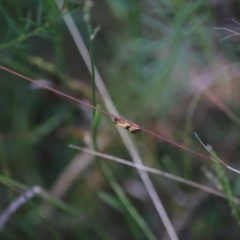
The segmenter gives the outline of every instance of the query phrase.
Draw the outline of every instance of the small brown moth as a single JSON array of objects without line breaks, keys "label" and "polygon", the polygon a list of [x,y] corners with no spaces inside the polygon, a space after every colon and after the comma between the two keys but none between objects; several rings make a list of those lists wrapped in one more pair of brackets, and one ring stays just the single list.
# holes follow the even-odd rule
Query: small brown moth
[{"label": "small brown moth", "polygon": [[115,124],[128,130],[132,133],[136,133],[142,130],[141,129],[137,124],[136,124],[127,120],[117,117],[112,117],[112,120]]}]

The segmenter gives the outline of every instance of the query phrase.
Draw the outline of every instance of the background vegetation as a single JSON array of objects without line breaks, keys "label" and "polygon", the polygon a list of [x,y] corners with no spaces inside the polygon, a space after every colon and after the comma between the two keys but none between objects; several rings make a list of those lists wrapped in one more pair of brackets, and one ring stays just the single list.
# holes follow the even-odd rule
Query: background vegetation
[{"label": "background vegetation", "polygon": [[[95,1],[91,13],[92,27],[102,26],[93,42],[95,63],[102,77],[113,102],[122,116],[156,133],[208,155],[193,133],[197,132],[203,142],[211,145],[219,157],[235,168],[240,169],[239,160],[240,153],[239,84],[239,35],[220,41],[231,33],[212,27],[224,27],[238,31],[239,24],[233,20],[239,21],[239,1],[228,1],[146,0],[142,1],[126,0]],[[136,170],[120,164],[105,161],[115,179],[106,176],[91,155],[84,154],[68,147],[69,143],[88,148],[91,140],[91,128],[92,110],[32,84],[0,69],[0,212],[4,213],[7,208],[22,192],[35,186],[40,186],[50,194],[26,201],[8,220],[0,232],[1,239],[143,239],[168,239],[164,226]],[[0,64],[82,100],[91,103],[91,77],[63,19],[64,12],[59,10],[54,0],[28,0],[24,1],[0,1]],[[238,220],[232,216],[239,207],[230,207],[226,200],[178,182],[158,176],[149,175],[180,239],[240,239]],[[145,164],[197,182],[207,186],[221,187],[219,173],[214,170],[213,163],[181,150],[148,134],[142,132],[131,136]],[[109,116],[102,115],[98,131],[99,145],[104,153],[130,160],[130,156]],[[88,46],[89,38],[86,24],[83,20],[84,1],[68,0],[64,3],[76,23],[78,30]],[[240,194],[240,175],[225,171],[233,193],[237,198]],[[116,180],[139,215],[131,215],[131,205],[125,205],[113,185]],[[106,111],[103,98],[97,91],[96,96],[99,106]]]}]

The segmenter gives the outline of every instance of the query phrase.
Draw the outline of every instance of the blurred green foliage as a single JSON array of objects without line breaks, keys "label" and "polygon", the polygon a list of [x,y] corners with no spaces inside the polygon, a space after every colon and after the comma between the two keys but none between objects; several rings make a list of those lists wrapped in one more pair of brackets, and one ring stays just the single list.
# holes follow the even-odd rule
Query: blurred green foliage
[{"label": "blurred green foliage", "polygon": [[[102,26],[93,42],[95,63],[101,74],[112,99],[122,116],[156,133],[203,152],[202,147],[192,133],[196,131],[204,142],[211,144],[221,159],[226,159],[230,165],[240,169],[238,161],[240,152],[239,137],[239,43],[240,35],[220,41],[230,33],[212,27],[224,27],[237,31],[239,25],[231,19],[239,20],[239,1],[229,1],[147,0],[143,1],[125,0],[95,1],[91,13],[93,27]],[[0,175],[8,179],[7,183],[0,178],[0,214],[20,195],[11,179],[28,187],[39,185],[67,204],[66,208],[78,210],[77,217],[63,210],[55,203],[51,203],[41,198],[33,198],[16,211],[0,232],[0,239],[122,239],[151,239],[152,234],[159,240],[164,234],[165,230],[135,170],[116,163],[107,163],[117,180],[129,197],[132,204],[138,212],[134,218],[122,205],[122,200],[100,171],[98,165],[90,161],[71,182],[74,169],[68,171],[71,164],[79,153],[68,147],[69,143],[84,146],[89,144],[91,124],[98,125],[100,143],[106,142],[104,152],[130,160],[129,155],[108,116],[103,116],[92,123],[92,110],[27,82],[20,78],[0,70]],[[91,77],[63,20],[64,13],[59,11],[55,1],[34,0],[20,1],[0,1],[0,64],[87,102],[91,103]],[[231,214],[227,201],[181,184],[158,176],[150,176],[171,219],[179,226],[176,230],[180,239],[238,239],[240,235],[239,226]],[[179,150],[170,145],[144,133],[140,133],[132,136],[146,165],[150,165],[207,185],[211,182],[201,170],[201,166],[205,166],[214,173],[213,164],[188,153]],[[83,1],[67,0],[63,3],[68,9],[87,45],[88,31],[83,19]],[[235,193],[239,196],[239,176],[231,172],[227,172],[227,178]],[[61,189],[56,193],[56,183],[67,172],[63,184],[64,194],[60,195]],[[106,109],[100,96],[97,91],[96,98],[101,109]],[[143,229],[139,229],[142,223]]]}]

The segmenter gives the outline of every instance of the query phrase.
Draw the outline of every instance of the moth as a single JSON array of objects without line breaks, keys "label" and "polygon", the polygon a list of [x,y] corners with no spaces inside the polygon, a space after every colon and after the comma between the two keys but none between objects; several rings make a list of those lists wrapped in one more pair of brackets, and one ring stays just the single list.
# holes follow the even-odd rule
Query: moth
[{"label": "moth", "polygon": [[112,117],[112,121],[118,126],[122,127],[128,130],[132,133],[136,133],[142,130],[141,129],[139,126],[139,125],[136,124],[127,120],[117,117]]}]

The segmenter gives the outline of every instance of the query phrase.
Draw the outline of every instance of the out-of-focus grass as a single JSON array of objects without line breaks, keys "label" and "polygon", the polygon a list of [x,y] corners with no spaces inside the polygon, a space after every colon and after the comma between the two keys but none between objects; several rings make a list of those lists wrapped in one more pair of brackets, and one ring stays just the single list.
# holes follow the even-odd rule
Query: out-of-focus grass
[{"label": "out-of-focus grass", "polygon": [[[217,26],[233,28],[237,27],[231,18],[237,19],[239,4],[235,1],[228,2],[200,1],[171,1],[149,0],[143,1],[95,1],[92,16],[94,26],[102,25],[94,44],[95,60],[116,107],[123,116],[157,133],[204,152],[199,142],[193,136],[195,130],[204,142],[212,145],[220,158],[227,159],[230,165],[238,167],[239,151],[239,126],[233,121],[202,92],[199,83],[204,85],[222,102],[238,116],[239,104],[239,89],[237,64],[239,57],[238,37],[222,41],[225,33],[211,28]],[[49,190],[59,175],[68,165],[76,153],[67,147],[69,143],[85,146],[91,127],[91,110],[42,89],[34,89],[30,84],[19,78],[0,70],[0,167],[1,174],[27,186],[39,185]],[[46,80],[54,87],[86,101],[91,101],[90,76],[53,1],[17,1],[14,5],[7,2],[0,2],[0,27],[1,31],[0,46],[0,63],[36,79]],[[89,222],[78,221],[71,215],[57,208],[50,217],[40,219],[36,211],[41,215],[42,205],[47,202],[33,199],[34,205],[26,204],[14,214],[0,234],[2,239],[44,239],[48,238],[65,239],[146,239],[140,233],[139,228],[129,216],[97,196],[102,191],[107,197],[115,193],[95,165],[87,168],[71,186],[63,199],[68,205],[77,208]],[[188,214],[188,218],[181,227],[178,234],[180,239],[226,239],[237,239],[240,235],[236,220],[231,216],[231,212],[226,201],[213,197],[200,198],[196,190],[168,180],[160,180],[154,176],[152,180],[171,219],[177,219],[184,214]],[[206,165],[211,168],[212,164],[183,152],[144,133],[134,134],[134,140],[144,160],[148,164],[205,184],[207,180],[200,167]],[[123,166],[111,163],[109,165],[118,182],[128,193],[133,205],[139,212],[142,219],[159,240],[165,230],[142,186],[136,171]],[[125,158],[130,158],[108,117],[103,116],[98,131],[113,139],[104,150],[111,154]],[[87,38],[87,30],[82,18],[82,3],[68,0],[66,4],[69,8],[80,32]],[[4,210],[18,194],[6,185],[1,185],[0,212]],[[233,187],[239,185],[238,176],[228,172],[227,176]],[[104,108],[102,101],[97,94],[97,102]],[[46,227],[45,220],[49,225],[55,235]],[[47,68],[47,63],[51,63],[55,69]],[[196,102],[196,94],[200,98]]]}]

